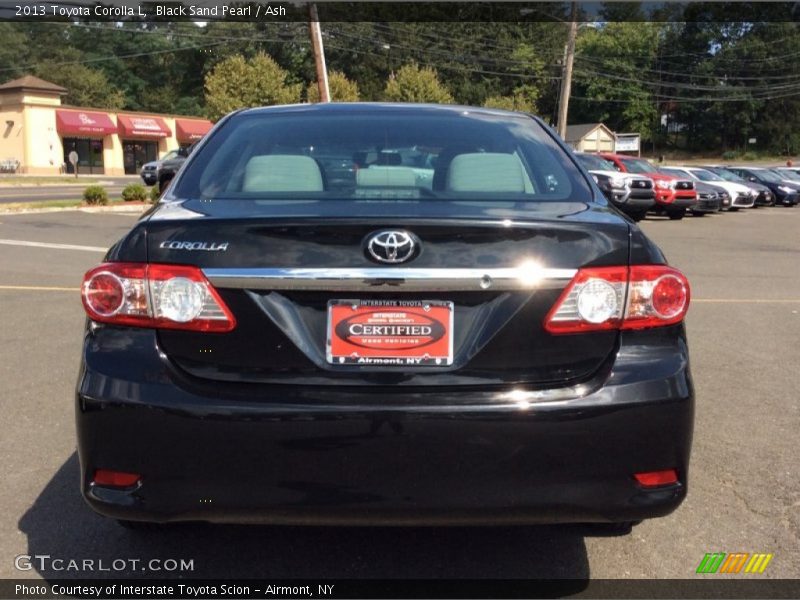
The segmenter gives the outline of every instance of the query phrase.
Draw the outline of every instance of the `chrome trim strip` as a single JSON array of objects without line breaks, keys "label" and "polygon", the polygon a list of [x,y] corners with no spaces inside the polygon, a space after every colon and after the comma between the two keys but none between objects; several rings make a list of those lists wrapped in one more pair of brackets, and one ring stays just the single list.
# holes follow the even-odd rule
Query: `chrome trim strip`
[{"label": "chrome trim strip", "polygon": [[576,269],[551,269],[525,265],[519,267],[483,269],[471,268],[259,268],[209,268],[202,271],[214,286],[225,288],[280,290],[381,291],[397,290],[408,291],[495,291],[529,289],[561,288],[578,273]]}]

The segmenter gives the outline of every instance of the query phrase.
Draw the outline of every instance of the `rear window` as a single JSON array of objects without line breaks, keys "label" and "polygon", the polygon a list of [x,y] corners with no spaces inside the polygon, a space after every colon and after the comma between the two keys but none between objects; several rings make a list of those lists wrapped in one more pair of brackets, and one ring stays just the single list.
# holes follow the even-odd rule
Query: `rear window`
[{"label": "rear window", "polygon": [[192,155],[174,189],[175,197],[217,200],[230,199],[276,200],[297,199],[471,199],[493,201],[592,201],[590,188],[570,159],[537,122],[525,116],[502,117],[479,111],[422,111],[348,112],[301,110],[282,113],[256,112],[233,116]]}]

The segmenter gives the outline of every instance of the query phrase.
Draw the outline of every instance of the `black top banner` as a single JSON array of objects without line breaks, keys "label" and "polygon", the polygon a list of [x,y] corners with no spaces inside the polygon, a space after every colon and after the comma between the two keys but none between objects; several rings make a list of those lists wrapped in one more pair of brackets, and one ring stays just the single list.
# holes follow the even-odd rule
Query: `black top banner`
[{"label": "black top banner", "polygon": [[[342,2],[321,0],[317,4],[320,22],[392,21],[437,22],[457,21],[480,22],[542,22],[575,20],[581,22],[628,21],[692,22],[794,22],[800,20],[800,3],[763,1],[751,2],[557,2],[488,2],[432,1],[427,2],[367,1]],[[85,0],[0,0],[0,20],[37,21],[227,21],[280,22],[307,21],[309,17],[308,4],[304,2],[212,0],[154,1],[114,0],[100,2]]]}]

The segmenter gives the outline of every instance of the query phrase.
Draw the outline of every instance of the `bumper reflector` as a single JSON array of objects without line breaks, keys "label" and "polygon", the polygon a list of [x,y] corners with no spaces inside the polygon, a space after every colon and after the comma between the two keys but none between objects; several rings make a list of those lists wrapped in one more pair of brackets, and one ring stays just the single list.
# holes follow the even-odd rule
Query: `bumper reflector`
[{"label": "bumper reflector", "polygon": [[93,479],[93,483],[100,486],[115,487],[123,488],[132,486],[139,482],[142,477],[138,474],[120,472],[102,469],[96,469]]},{"label": "bumper reflector", "polygon": [[676,469],[669,469],[665,470],[639,473],[634,474],[634,477],[639,485],[647,488],[671,485],[678,482],[678,475]]}]

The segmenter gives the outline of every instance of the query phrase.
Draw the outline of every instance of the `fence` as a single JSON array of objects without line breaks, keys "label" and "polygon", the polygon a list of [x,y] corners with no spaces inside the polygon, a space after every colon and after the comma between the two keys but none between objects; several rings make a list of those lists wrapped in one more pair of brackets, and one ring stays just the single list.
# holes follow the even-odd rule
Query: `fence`
[{"label": "fence", "polygon": [[12,158],[8,158],[10,159],[0,160],[0,173],[16,173],[20,165],[19,161]]}]

